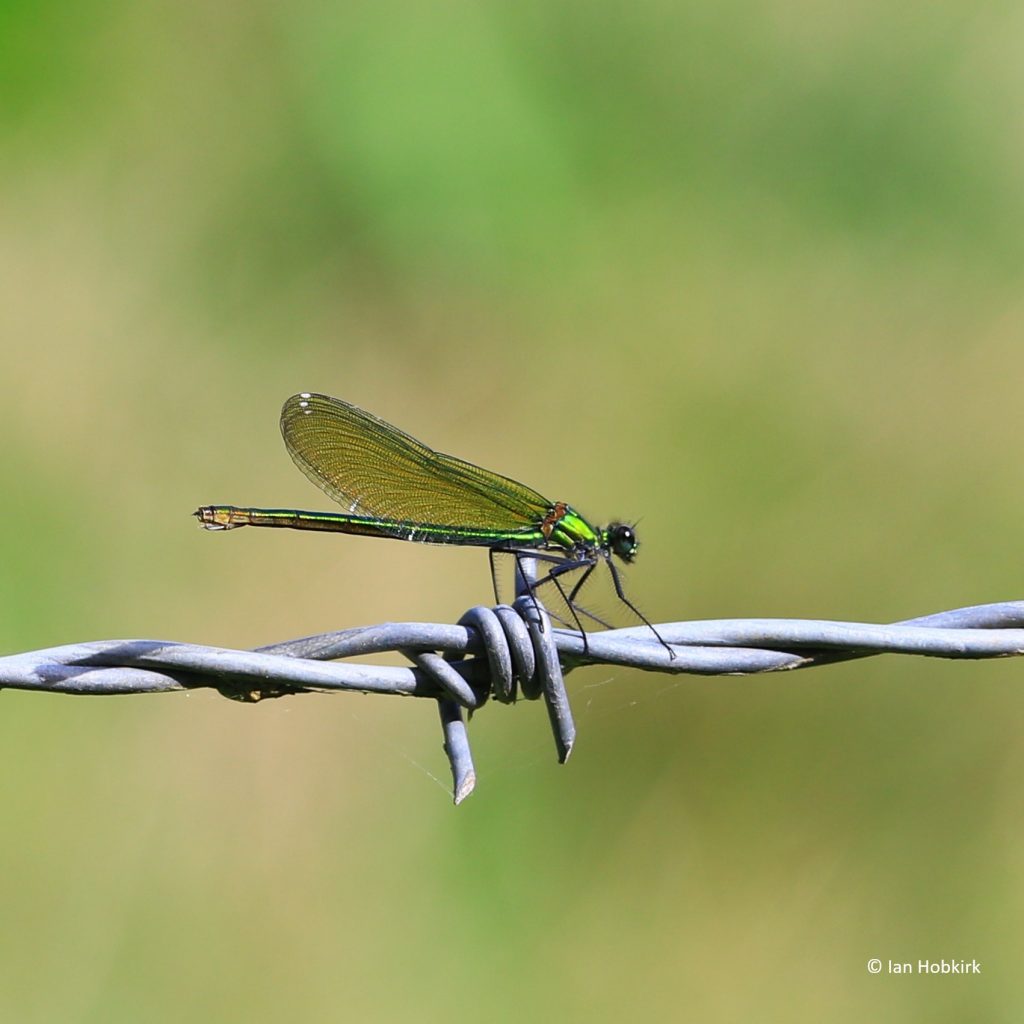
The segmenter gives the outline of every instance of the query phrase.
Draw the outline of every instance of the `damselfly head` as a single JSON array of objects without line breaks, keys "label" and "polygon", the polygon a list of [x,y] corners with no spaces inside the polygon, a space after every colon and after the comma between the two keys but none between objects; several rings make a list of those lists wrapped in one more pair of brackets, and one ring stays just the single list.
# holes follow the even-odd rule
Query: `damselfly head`
[{"label": "damselfly head", "polygon": [[631,525],[619,523],[612,523],[604,532],[605,547],[613,553],[628,563],[633,562],[639,546],[635,531]]}]

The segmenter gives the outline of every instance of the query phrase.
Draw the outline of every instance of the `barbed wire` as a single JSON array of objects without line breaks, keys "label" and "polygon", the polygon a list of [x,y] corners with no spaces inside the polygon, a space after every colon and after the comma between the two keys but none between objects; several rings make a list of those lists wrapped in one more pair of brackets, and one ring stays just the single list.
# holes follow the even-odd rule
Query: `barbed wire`
[{"label": "barbed wire", "polygon": [[[229,698],[246,702],[307,692],[348,691],[429,698],[438,702],[446,753],[452,769],[456,805],[472,792],[476,779],[465,718],[490,699],[503,703],[544,698],[561,763],[570,755],[576,734],[563,676],[582,665],[602,664],[675,674],[740,675],[800,669],[886,653],[973,659],[1013,656],[1024,653],[1024,600],[960,608],[886,625],[824,620],[762,619],[712,620],[655,624],[662,644],[647,626],[588,633],[553,627],[544,605],[527,594],[510,605],[471,608],[455,625],[409,622],[385,623],[300,638],[245,651],[158,640],[113,640],[84,642],[0,657],[0,688],[97,695],[166,692],[211,687]],[[395,651],[412,662],[406,668],[335,661]]]}]

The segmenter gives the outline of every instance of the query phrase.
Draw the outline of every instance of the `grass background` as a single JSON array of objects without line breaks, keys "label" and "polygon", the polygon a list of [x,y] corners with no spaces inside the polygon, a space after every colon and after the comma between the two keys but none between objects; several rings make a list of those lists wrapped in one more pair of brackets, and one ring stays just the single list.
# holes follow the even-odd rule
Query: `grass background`
[{"label": "grass background", "polygon": [[[574,3],[184,4],[7,0],[0,8],[0,461],[0,645],[9,652],[98,637],[158,637],[241,646],[384,619],[450,620],[489,594],[481,553],[282,532],[203,535],[187,515],[207,501],[324,507],[279,444],[279,403],[296,390],[321,390],[360,404],[438,447],[519,478],[595,518],[642,517],[642,549],[630,591],[653,620],[753,615],[889,620],[1022,594],[1019,548],[1024,229],[1022,11],[1008,4]],[[212,695],[87,699],[7,692],[2,701],[0,1017],[25,1024],[132,1021],[509,1020],[1009,1020],[1022,997],[1021,666],[886,658],[777,678],[673,680],[594,667],[569,679],[581,737],[570,765],[558,768],[540,706],[490,707],[471,724],[481,785],[458,812],[450,806],[435,710],[421,702],[313,696],[240,707]],[[982,960],[980,978],[869,976],[867,958]]]}]

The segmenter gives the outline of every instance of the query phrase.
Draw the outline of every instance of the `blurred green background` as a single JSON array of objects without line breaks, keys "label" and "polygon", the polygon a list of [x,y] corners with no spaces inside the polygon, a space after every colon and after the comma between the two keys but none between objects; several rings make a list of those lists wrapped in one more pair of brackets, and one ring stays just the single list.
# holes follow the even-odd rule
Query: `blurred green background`
[{"label": "blurred green background", "polygon": [[[276,426],[281,401],[296,390],[324,390],[365,407],[436,446],[518,478],[596,518],[642,517],[642,552],[628,583],[652,620],[755,615],[889,620],[1024,594],[1020,561],[1024,246],[1022,9],[1010,4],[683,3],[183,4],[6,0],[0,7],[0,457],[0,638],[5,653],[98,637],[159,637],[242,647],[387,618],[449,621],[490,594],[483,553],[284,532],[201,533],[188,514],[202,502],[326,507],[286,456]],[[315,695],[240,707],[211,694],[90,699],[6,692],[1,702],[0,1020],[48,1022],[571,1020],[1010,1020],[1022,997],[1024,866],[1021,662],[957,663],[891,658],[755,680],[674,678],[591,667],[569,677],[580,734],[573,760],[559,768],[541,705],[490,706],[472,722],[479,790],[454,811],[434,707],[426,702]],[[869,959],[979,958],[980,978],[869,976]]]}]

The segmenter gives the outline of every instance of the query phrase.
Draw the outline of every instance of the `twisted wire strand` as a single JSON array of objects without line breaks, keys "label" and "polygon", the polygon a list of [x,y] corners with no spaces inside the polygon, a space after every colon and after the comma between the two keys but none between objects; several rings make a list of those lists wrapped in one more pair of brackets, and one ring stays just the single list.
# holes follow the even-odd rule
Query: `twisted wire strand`
[{"label": "twisted wire strand", "polygon": [[[472,792],[476,781],[465,718],[491,698],[501,703],[544,698],[560,763],[569,757],[576,737],[563,674],[585,664],[604,664],[677,674],[738,675],[804,668],[887,653],[970,659],[1016,656],[1024,653],[1024,600],[955,609],[887,625],[825,620],[758,619],[693,621],[657,624],[656,628],[672,650],[672,657],[646,626],[587,634],[553,627],[544,606],[527,594],[510,605],[470,608],[455,625],[424,623],[386,623],[301,638],[244,651],[158,640],[90,641],[0,657],[0,688],[98,695],[163,692],[212,687],[231,699],[247,701],[313,691],[354,691],[430,698],[438,702],[445,748],[452,770],[456,804]],[[384,652],[401,652],[412,665],[398,668],[336,661]]]}]

